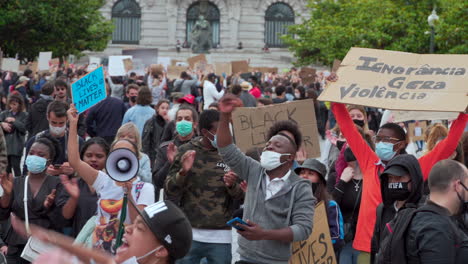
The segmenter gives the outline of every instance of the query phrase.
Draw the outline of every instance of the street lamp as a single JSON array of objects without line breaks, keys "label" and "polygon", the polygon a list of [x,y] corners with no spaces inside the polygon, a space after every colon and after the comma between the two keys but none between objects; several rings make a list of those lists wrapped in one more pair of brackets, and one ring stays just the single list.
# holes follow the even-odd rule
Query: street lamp
[{"label": "street lamp", "polygon": [[432,12],[428,17],[428,23],[431,29],[430,44],[430,53],[434,53],[434,46],[435,28],[435,23],[439,18],[436,12],[435,7],[432,11]]}]

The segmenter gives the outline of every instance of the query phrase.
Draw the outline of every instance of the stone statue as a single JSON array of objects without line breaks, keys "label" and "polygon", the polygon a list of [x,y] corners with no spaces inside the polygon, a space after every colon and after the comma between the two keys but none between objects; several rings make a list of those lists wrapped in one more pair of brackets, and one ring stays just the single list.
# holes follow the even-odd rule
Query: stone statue
[{"label": "stone statue", "polygon": [[213,48],[212,37],[212,31],[210,23],[205,19],[203,15],[200,15],[198,19],[192,29],[191,34],[191,48],[193,53],[209,53],[209,49]]}]

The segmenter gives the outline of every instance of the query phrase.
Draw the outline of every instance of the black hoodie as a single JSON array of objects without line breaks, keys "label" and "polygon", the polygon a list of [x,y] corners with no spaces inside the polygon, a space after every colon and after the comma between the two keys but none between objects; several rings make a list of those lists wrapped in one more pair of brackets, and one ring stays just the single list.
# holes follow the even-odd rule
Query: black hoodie
[{"label": "black hoodie", "polygon": [[408,171],[411,178],[411,192],[403,207],[413,206],[418,206],[419,204],[424,202],[423,193],[424,182],[422,172],[417,158],[412,155],[404,154],[399,154],[388,163],[384,172],[380,175],[381,191],[383,203],[378,206],[376,222],[371,243],[371,252],[372,258],[378,251],[381,243],[386,236],[387,235],[385,225],[393,219],[397,212],[394,205],[395,200],[390,198],[387,192],[388,180],[388,175],[386,171],[393,166],[399,166],[404,168]]}]

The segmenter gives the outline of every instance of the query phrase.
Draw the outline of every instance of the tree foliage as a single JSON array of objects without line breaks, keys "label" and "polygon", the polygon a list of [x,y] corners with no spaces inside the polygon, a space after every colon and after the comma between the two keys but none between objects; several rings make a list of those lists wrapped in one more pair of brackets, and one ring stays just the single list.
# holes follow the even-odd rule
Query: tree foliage
[{"label": "tree foliage", "polygon": [[336,59],[343,59],[351,47],[359,47],[394,50],[418,53],[429,53],[430,39],[430,28],[427,19],[435,5],[439,19],[435,27],[435,53],[445,54],[449,53],[464,54],[468,53],[468,2],[457,0],[323,0],[321,1],[310,1],[309,6],[311,10],[311,18],[299,25],[294,25],[289,28],[291,35],[287,35],[283,38],[297,59],[297,65],[303,65],[321,63],[329,65]]},{"label": "tree foliage", "polygon": [[63,57],[71,54],[78,55],[84,50],[99,51],[105,49],[111,37],[113,26],[111,21],[105,19],[98,9],[105,5],[105,0],[0,0],[0,47],[7,56],[14,57],[17,53],[20,59],[33,60],[42,51],[52,51],[54,57]]}]

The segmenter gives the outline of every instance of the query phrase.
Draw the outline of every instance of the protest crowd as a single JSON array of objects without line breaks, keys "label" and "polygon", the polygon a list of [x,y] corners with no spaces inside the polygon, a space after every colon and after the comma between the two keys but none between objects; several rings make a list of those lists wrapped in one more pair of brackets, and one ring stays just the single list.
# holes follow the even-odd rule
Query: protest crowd
[{"label": "protest crowd", "polygon": [[[342,264],[399,263],[468,263],[468,145],[467,114],[461,113],[449,120],[407,120],[395,122],[396,113],[387,109],[321,101],[317,98],[330,85],[343,77],[328,71],[314,71],[312,77],[304,75],[302,69],[221,73],[189,67],[172,77],[162,65],[148,65],[143,75],[130,70],[123,76],[111,76],[104,66],[103,75],[106,96],[87,109],[81,110],[84,101],[72,92],[72,85],[98,69],[62,64],[47,71],[34,71],[28,67],[23,71],[1,71],[0,164],[2,194],[0,200],[0,250],[8,263],[127,263],[230,264],[338,263]],[[308,101],[306,112],[314,122],[313,131],[306,131],[302,123],[290,118],[265,118],[260,145],[235,135],[240,133],[235,114],[242,107],[273,113],[279,107],[297,104]],[[321,144],[314,146],[320,155],[306,151],[306,133],[313,134]],[[316,232],[323,233],[307,248],[300,248]],[[232,243],[237,243],[239,259],[233,259]],[[121,169],[121,156],[130,168]],[[130,179],[119,180],[120,175],[132,174]],[[316,219],[320,209],[325,210],[322,219]],[[241,142],[248,142],[248,149],[238,147]],[[318,220],[326,222],[327,226],[319,225]]]}]

